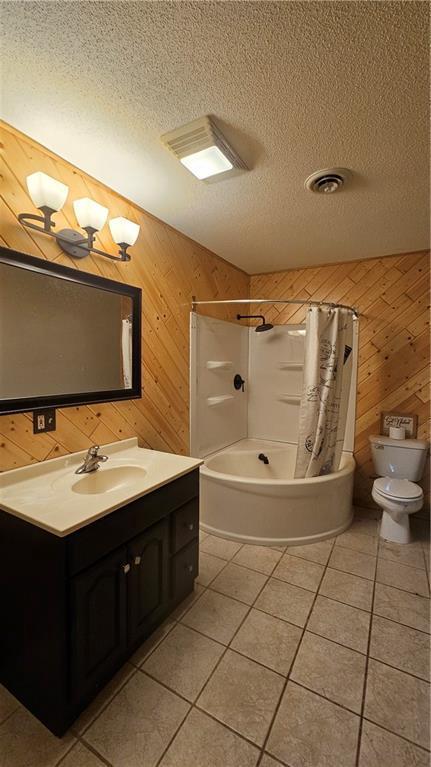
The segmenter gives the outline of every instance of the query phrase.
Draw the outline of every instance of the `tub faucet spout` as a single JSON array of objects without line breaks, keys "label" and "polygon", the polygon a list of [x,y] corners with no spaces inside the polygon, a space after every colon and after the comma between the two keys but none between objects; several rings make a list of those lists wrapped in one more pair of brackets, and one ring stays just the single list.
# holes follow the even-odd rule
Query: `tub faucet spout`
[{"label": "tub faucet spout", "polygon": [[265,465],[267,465],[269,464],[269,460],[267,456],[265,454],[261,453],[258,455],[258,459],[262,461]]}]

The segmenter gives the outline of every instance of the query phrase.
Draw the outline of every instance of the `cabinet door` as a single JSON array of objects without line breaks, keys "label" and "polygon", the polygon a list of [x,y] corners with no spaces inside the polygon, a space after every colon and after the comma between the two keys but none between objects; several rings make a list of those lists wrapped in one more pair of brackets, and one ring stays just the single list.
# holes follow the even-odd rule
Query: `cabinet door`
[{"label": "cabinet door", "polygon": [[80,574],[71,579],[71,612],[72,628],[71,651],[71,683],[73,700],[78,701],[95,692],[105,682],[108,675],[121,661],[127,646],[127,583],[128,579],[127,548],[123,546]]},{"label": "cabinet door", "polygon": [[165,519],[150,528],[144,533],[133,540],[128,547],[131,569],[129,583],[129,641],[133,644],[144,638],[152,629],[167,608],[168,600],[168,520]]}]

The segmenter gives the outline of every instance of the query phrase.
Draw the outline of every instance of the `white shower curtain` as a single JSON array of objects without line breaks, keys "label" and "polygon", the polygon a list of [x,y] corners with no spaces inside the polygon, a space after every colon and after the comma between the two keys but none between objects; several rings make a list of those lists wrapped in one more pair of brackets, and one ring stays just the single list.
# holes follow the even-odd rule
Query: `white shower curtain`
[{"label": "white shower curtain", "polygon": [[311,307],[307,314],[305,347],[304,378],[299,420],[299,434],[295,474],[297,478],[313,477],[338,471],[341,456],[346,425],[348,399],[350,388],[352,364],[351,355],[353,343],[353,323],[352,312],[341,308]]},{"label": "white shower curtain", "polygon": [[123,375],[123,384],[126,389],[132,387],[132,324],[130,320],[124,319],[122,322],[122,353]]}]

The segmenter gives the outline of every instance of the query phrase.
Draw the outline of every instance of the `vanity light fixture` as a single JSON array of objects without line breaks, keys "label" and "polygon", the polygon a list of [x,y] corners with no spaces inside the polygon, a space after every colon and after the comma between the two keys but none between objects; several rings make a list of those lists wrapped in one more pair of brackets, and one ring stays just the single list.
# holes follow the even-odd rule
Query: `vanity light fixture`
[{"label": "vanity light fixture", "polygon": [[246,170],[247,166],[228,143],[222,133],[209,116],[204,116],[168,133],[164,134],[161,139],[164,144],[191,173],[201,180],[238,168]]},{"label": "vanity light fixture", "polygon": [[36,172],[27,177],[26,181],[29,194],[35,206],[41,211],[42,215],[22,213],[17,218],[24,226],[44,233],[55,238],[62,249],[74,258],[83,258],[92,253],[104,256],[112,260],[129,261],[131,257],[127,251],[127,247],[135,245],[140,229],[139,225],[123,217],[118,217],[110,220],[109,224],[112,237],[115,243],[119,245],[119,256],[114,256],[99,249],[94,246],[96,232],[100,231],[106,222],[109,212],[107,208],[88,198],[81,198],[73,202],[74,211],[78,224],[86,233],[85,238],[81,232],[70,229],[63,229],[58,232],[54,231],[55,223],[52,219],[53,214],[61,210],[66,201],[69,189],[66,185],[42,172]]}]

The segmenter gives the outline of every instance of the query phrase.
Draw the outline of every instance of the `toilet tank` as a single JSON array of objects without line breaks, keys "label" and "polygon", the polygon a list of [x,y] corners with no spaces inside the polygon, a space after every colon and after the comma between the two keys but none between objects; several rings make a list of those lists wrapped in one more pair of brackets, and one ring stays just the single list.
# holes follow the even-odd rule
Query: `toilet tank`
[{"label": "toilet tank", "polygon": [[392,477],[402,479],[407,479],[413,481],[419,481],[422,477],[425,465],[428,448],[428,442],[424,440],[412,439],[397,440],[383,435],[373,435],[369,437],[374,465],[377,475],[384,477]]}]

